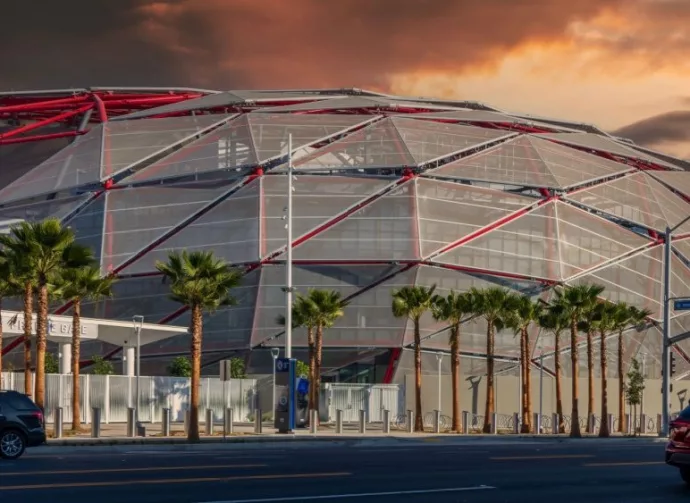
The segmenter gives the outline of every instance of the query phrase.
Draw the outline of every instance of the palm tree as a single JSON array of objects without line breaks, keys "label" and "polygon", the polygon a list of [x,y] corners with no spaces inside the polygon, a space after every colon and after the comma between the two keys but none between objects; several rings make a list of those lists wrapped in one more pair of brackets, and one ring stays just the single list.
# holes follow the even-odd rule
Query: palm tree
[{"label": "palm tree", "polygon": [[420,325],[420,318],[433,307],[434,301],[436,285],[435,284],[429,287],[421,286],[407,286],[392,292],[392,312],[395,317],[405,317],[412,321],[414,329],[415,359],[415,431],[421,432],[424,431],[422,412],[421,394],[422,378],[421,344]]},{"label": "palm tree", "polygon": [[94,266],[66,269],[60,276],[57,282],[59,295],[67,301],[72,302],[72,426],[72,430],[77,431],[80,427],[80,365],[81,305],[83,300],[97,300],[113,296],[112,288],[115,278],[111,277],[101,277],[99,268]]},{"label": "palm tree", "polygon": [[486,350],[487,366],[487,383],[486,400],[483,431],[488,434],[491,430],[491,422],[495,407],[494,368],[495,332],[503,329],[507,315],[511,311],[514,300],[513,294],[506,289],[494,287],[481,290],[473,287],[470,292],[474,314],[483,318],[487,323],[487,346]]},{"label": "palm tree", "polygon": [[452,431],[457,432],[461,432],[459,392],[460,356],[460,336],[461,324],[463,320],[467,315],[472,313],[472,296],[468,293],[458,293],[452,290],[446,297],[438,296],[434,296],[434,303],[432,307],[433,316],[438,321],[450,322],[450,332],[449,341],[451,356],[452,392]]},{"label": "palm tree", "polygon": [[593,341],[594,333],[597,329],[595,319],[597,315],[599,305],[595,303],[590,306],[584,313],[584,317],[578,327],[580,331],[586,334],[586,348],[587,358],[588,380],[588,393],[586,431],[588,433],[593,433],[593,425],[591,419],[594,413],[594,354]]},{"label": "palm tree", "polygon": [[520,356],[522,380],[522,420],[521,433],[531,433],[532,404],[531,399],[531,346],[529,334],[529,330],[533,324],[539,320],[543,311],[543,307],[541,303],[537,302],[533,302],[529,296],[516,294],[512,294],[511,302],[512,308],[507,313],[507,317],[506,321],[508,326],[513,329],[520,338]]},{"label": "palm tree", "polygon": [[17,296],[22,294],[22,286],[14,276],[11,266],[9,262],[0,260],[0,389],[2,389],[2,341],[3,337],[2,324],[2,302],[5,298]]},{"label": "palm tree", "polygon": [[608,393],[607,370],[607,356],[606,338],[609,333],[616,328],[615,323],[615,313],[617,308],[615,304],[605,303],[599,303],[594,310],[590,331],[598,331],[600,336],[601,397],[601,423],[599,433],[599,437],[605,438],[610,436],[608,421]]},{"label": "palm tree", "polygon": [[572,389],[572,412],[570,437],[581,438],[579,422],[578,357],[577,337],[579,324],[586,319],[587,314],[598,301],[598,297],[605,290],[603,286],[592,284],[582,284],[574,286],[568,286],[555,290],[556,297],[552,303],[554,311],[560,316],[564,316],[569,320],[570,328],[571,363],[572,371],[571,381]]},{"label": "palm tree", "polygon": [[189,253],[185,251],[179,252],[174,251],[169,254],[167,263],[157,262],[156,267],[170,283],[171,299],[191,309],[191,318],[190,322],[192,367],[190,425],[188,431],[188,441],[199,442],[199,401],[201,361],[201,352],[203,329],[203,312],[212,312],[220,307],[236,304],[236,299],[231,295],[230,291],[241,283],[241,273],[222,260],[215,258],[213,252],[197,251]]},{"label": "palm tree", "polygon": [[554,309],[553,306],[549,306],[539,319],[539,324],[542,329],[550,331],[554,336],[554,363],[556,396],[556,411],[558,418],[558,432],[563,432],[565,428],[562,397],[562,385],[561,355],[560,338],[562,333],[569,328],[569,320],[565,317],[559,314],[558,309]]},{"label": "palm tree", "polygon": [[313,391],[312,400],[312,406],[315,410],[319,411],[320,395],[320,386],[322,359],[323,338],[324,330],[333,326],[338,319],[344,316],[344,308],[349,303],[342,299],[342,293],[332,290],[310,289],[305,299],[305,304],[302,308],[307,319],[311,319],[315,328],[315,358],[313,370],[313,383],[310,383],[310,387]]}]

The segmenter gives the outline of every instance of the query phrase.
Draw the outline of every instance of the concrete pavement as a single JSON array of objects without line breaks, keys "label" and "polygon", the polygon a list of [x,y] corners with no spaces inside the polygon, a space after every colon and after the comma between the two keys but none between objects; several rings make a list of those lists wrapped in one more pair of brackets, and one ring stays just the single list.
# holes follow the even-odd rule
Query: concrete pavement
[{"label": "concrete pavement", "polygon": [[0,462],[0,499],[14,503],[45,501],[53,503],[204,503],[208,502],[251,503],[318,501],[384,501],[408,503],[477,503],[555,501],[559,503],[623,501],[627,503],[687,501],[690,491],[685,488],[675,470],[663,464],[663,444],[649,440],[600,442],[594,441],[566,442],[509,439],[444,441],[431,437],[404,441],[295,443],[277,446],[205,444],[193,446],[126,446],[86,448],[44,447],[31,450],[20,461]]}]

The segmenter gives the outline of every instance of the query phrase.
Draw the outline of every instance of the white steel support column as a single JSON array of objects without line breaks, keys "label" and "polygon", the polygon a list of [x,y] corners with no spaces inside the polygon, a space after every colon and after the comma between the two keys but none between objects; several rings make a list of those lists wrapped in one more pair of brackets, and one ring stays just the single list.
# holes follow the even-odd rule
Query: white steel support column
[{"label": "white steel support column", "polygon": [[291,133],[288,137],[288,187],[286,215],[287,225],[287,246],[286,269],[286,288],[285,286],[286,300],[285,329],[285,358],[292,358],[292,315],[293,295],[292,272],[292,220],[293,190],[293,175],[292,152],[292,137]]},{"label": "white steel support column", "polygon": [[135,377],[135,347],[123,347],[123,354],[124,358],[123,363],[123,375],[131,377]]},{"label": "white steel support column", "polygon": [[666,227],[665,236],[663,262],[664,266],[663,281],[663,328],[662,351],[662,421],[659,436],[664,437],[668,436],[669,423],[670,417],[670,351],[671,349],[669,344],[670,334],[670,286],[671,264],[671,236],[672,228]]},{"label": "white steel support column", "polygon": [[68,374],[72,373],[71,365],[72,363],[72,344],[69,342],[60,342],[59,345],[59,356],[60,354],[59,363],[59,374]]}]

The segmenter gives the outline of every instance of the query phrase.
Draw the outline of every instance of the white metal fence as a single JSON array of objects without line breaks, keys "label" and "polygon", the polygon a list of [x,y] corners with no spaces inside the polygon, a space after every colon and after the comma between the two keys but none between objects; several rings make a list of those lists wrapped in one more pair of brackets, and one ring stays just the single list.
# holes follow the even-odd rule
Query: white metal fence
[{"label": "white metal fence", "polygon": [[[104,423],[126,422],[127,408],[135,406],[136,398],[136,377],[113,375],[106,376],[85,374],[80,376],[81,395],[80,399],[82,422],[90,424],[92,407],[101,408],[102,419]],[[139,416],[142,421],[156,423],[162,420],[162,409],[170,407],[172,421],[182,421],[189,404],[190,379],[170,377],[142,376],[140,380],[140,405]],[[248,421],[253,413],[257,404],[256,379],[234,379],[224,384],[217,378],[201,378],[200,409],[212,408],[216,420],[221,422],[224,408],[232,407],[235,422]],[[51,422],[55,408],[62,407],[64,422],[72,421],[72,375],[47,374],[46,379],[45,412],[47,421]],[[24,373],[3,373],[3,388],[24,392]]]},{"label": "white metal fence", "polygon": [[375,385],[363,384],[329,383],[324,385],[328,409],[328,417],[330,421],[335,421],[336,410],[343,410],[343,422],[353,422],[358,421],[360,409],[366,411],[367,422],[373,423],[383,421],[383,410],[389,410],[392,418],[404,413],[404,396],[401,396],[401,387],[396,384],[379,384]]}]

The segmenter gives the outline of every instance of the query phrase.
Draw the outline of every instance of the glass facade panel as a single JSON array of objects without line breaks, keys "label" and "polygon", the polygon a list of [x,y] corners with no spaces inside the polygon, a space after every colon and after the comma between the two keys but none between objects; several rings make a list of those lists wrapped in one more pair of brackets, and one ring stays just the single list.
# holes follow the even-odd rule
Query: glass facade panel
[{"label": "glass facade panel", "polygon": [[62,220],[69,216],[89,199],[94,195],[86,193],[85,195],[60,199],[52,200],[26,205],[9,207],[0,209],[0,233],[8,233],[11,226],[19,223],[22,221],[35,222],[50,218],[57,218]]},{"label": "glass facade panel", "polygon": [[687,197],[690,197],[690,172],[684,171],[654,171],[650,172],[651,176],[659,180],[668,186],[678,191]]},{"label": "glass facade panel", "polygon": [[104,234],[106,198],[104,194],[101,194],[67,221],[66,220],[65,225],[73,230],[76,238],[76,242],[92,249],[95,258],[102,264],[103,232]]}]

